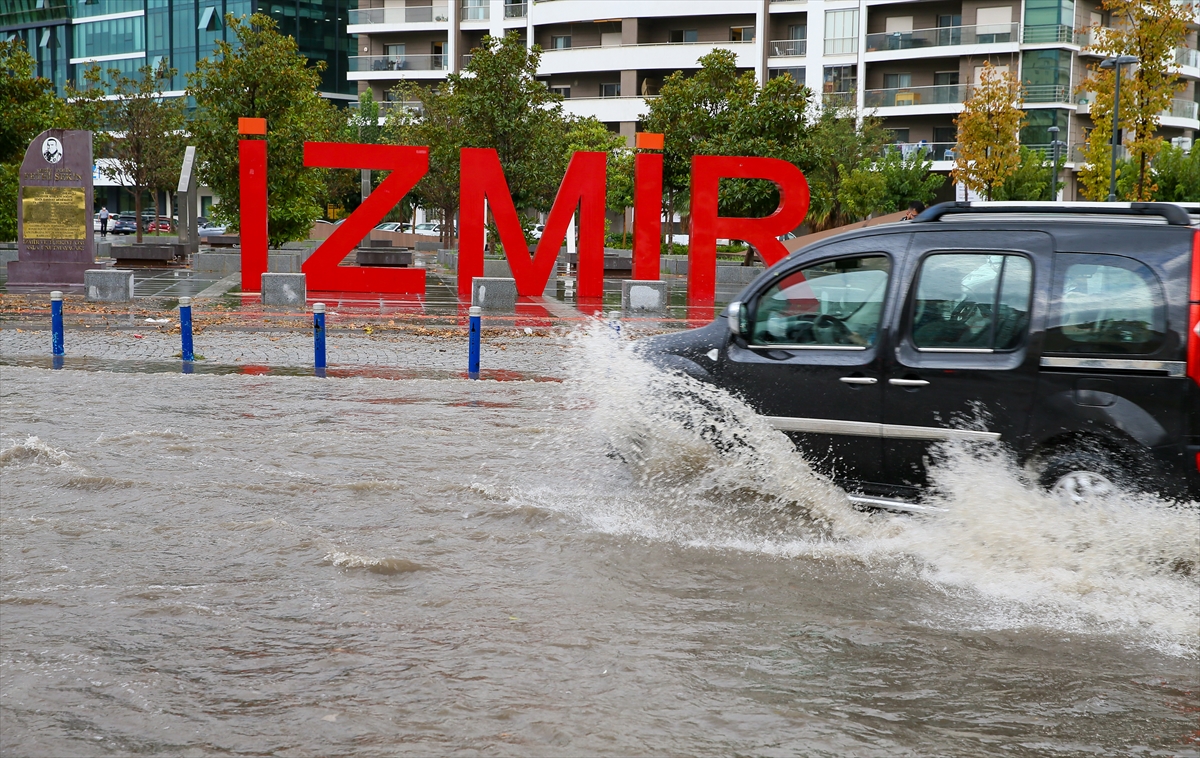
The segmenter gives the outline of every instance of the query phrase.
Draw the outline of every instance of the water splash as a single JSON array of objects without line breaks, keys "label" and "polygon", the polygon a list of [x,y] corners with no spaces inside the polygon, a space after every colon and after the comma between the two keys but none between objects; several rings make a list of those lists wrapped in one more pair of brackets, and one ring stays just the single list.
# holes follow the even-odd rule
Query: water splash
[{"label": "water splash", "polygon": [[[927,502],[946,510],[923,517],[868,515],[853,509],[844,492],[812,469],[787,438],[732,395],[681,374],[660,371],[639,357],[635,343],[617,338],[599,322],[574,335],[582,350],[571,368],[575,405],[584,420],[572,433],[588,432],[625,465],[626,487],[620,487],[612,470],[592,474],[607,481],[578,484],[593,495],[567,498],[569,510],[598,530],[686,544],[745,550],[780,556],[853,559],[872,570],[909,571],[947,593],[972,597],[970,618],[954,621],[984,628],[1042,627],[1083,632],[1131,632],[1158,649],[1194,657],[1200,648],[1200,521],[1196,504],[1172,504],[1144,494],[1123,493],[1087,507],[1071,505],[1036,488],[1000,445],[947,445],[936,458]],[[545,507],[554,507],[553,498],[531,495]]]},{"label": "water splash", "polygon": [[12,465],[24,465],[65,466],[70,464],[71,458],[66,451],[54,448],[45,443],[36,436],[28,436],[23,442],[12,439],[6,439],[0,442],[0,467]]}]

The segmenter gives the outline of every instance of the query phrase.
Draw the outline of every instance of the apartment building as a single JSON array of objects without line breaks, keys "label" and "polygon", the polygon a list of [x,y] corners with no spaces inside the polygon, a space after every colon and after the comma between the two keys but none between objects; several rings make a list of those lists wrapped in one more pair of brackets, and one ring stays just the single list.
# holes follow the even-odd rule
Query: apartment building
[{"label": "apartment building", "polygon": [[[484,35],[500,36],[515,29],[528,44],[544,48],[539,77],[563,96],[567,112],[593,116],[624,135],[632,135],[664,78],[676,70],[695,71],[700,57],[718,47],[735,51],[740,66],[762,80],[788,72],[828,103],[852,105],[882,117],[903,151],[928,145],[937,171],[950,171],[955,139],[954,120],[985,62],[1017,73],[1025,85],[1028,116],[1021,142],[1038,148],[1050,145],[1053,126],[1067,146],[1063,174],[1070,180],[1090,123],[1088,93],[1076,94],[1089,60],[1087,27],[1111,23],[1095,0],[692,0],[359,0],[359,9],[350,11],[349,33],[358,35],[357,51],[349,60],[348,78],[380,101],[391,102],[390,92],[400,81],[413,80],[434,85],[449,73],[461,71]],[[1186,86],[1163,116],[1162,130],[1165,137],[1187,141],[1200,136],[1200,63],[1197,40],[1200,16],[1194,16],[1185,44],[1174,54],[1177,71]],[[1074,197],[1073,182],[1068,181],[1067,200]]]}]

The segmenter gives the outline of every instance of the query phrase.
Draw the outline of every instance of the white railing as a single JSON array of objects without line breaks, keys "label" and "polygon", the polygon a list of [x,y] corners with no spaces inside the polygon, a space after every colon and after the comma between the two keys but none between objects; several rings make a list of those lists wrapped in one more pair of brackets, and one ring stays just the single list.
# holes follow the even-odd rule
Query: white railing
[{"label": "white railing", "polygon": [[1176,98],[1172,100],[1170,108],[1163,111],[1161,116],[1183,119],[1197,120],[1200,115],[1200,103],[1194,101]]},{"label": "white railing", "polygon": [[770,42],[770,57],[806,56],[807,48],[807,40],[775,40]]},{"label": "white railing", "polygon": [[919,29],[906,32],[876,33],[866,35],[866,52],[916,49],[920,48],[1017,42],[1019,38],[1019,24],[1011,23]]},{"label": "white railing", "polygon": [[443,22],[449,20],[449,5],[443,2],[425,6],[396,7],[382,8],[369,8],[349,11],[349,25],[374,24],[393,24]]},{"label": "white railing", "polygon": [[441,71],[446,69],[447,56],[426,54],[420,55],[407,55],[398,55],[353,56],[349,58],[350,66],[348,71],[355,72],[414,71]]},{"label": "white railing", "polygon": [[1195,68],[1200,68],[1200,51],[1186,48],[1177,48],[1175,51],[1175,63],[1180,66]]},{"label": "white railing", "polygon": [[864,91],[864,107],[868,108],[942,104],[959,104],[965,101],[969,85],[955,84],[915,87],[872,89]]},{"label": "white railing", "polygon": [[528,4],[525,2],[510,2],[505,4],[504,9],[504,18],[526,18],[528,10]]}]

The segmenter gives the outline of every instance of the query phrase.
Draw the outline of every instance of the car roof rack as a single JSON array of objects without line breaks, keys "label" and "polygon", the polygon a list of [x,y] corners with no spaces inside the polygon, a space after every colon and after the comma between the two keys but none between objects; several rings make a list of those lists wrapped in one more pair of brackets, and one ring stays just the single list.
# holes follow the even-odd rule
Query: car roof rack
[{"label": "car roof rack", "polygon": [[1187,209],[1182,204],[1154,202],[1073,202],[1067,203],[1007,201],[977,202],[965,202],[959,201],[938,204],[927,209],[914,218],[912,222],[927,222],[940,221],[943,217],[964,214],[1005,214],[1078,216],[1083,215],[1118,217],[1162,217],[1168,225],[1190,226],[1194,223]]}]

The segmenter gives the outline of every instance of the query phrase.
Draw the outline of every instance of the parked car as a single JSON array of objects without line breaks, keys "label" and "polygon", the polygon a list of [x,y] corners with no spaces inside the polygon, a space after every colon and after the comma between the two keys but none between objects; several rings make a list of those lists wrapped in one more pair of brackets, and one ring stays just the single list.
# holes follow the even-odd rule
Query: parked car
[{"label": "parked car", "polygon": [[144,227],[146,232],[173,233],[177,230],[174,220],[164,217],[157,217],[149,221]]},{"label": "parked car", "polygon": [[226,232],[226,228],[224,225],[209,223],[198,226],[197,235],[202,238],[204,237],[211,236],[224,235]]},{"label": "parked car", "polygon": [[385,222],[378,225],[374,228],[375,231],[396,232],[402,232],[402,224],[398,222]]},{"label": "parked car", "polygon": [[545,225],[540,223],[534,225],[530,232],[531,239],[539,240],[542,238],[545,229]]},{"label": "parked car", "polygon": [[1077,501],[1124,486],[1176,498],[1200,499],[1200,218],[1176,203],[947,203],[930,208],[911,222],[880,225],[821,240],[777,262],[739,295],[722,318],[698,330],[651,338],[645,347],[654,361],[733,391],[792,438],[811,463],[838,481],[861,503],[905,510],[928,483],[928,464],[935,445],[944,441],[997,442],[1008,447],[1042,487]]},{"label": "parked car", "polygon": [[136,234],[137,230],[137,225],[134,220],[134,216],[129,214],[110,216],[109,223],[109,233],[114,234]]},{"label": "parked car", "polygon": [[413,232],[418,235],[431,236],[441,236],[441,224],[436,222],[427,222],[415,225]]}]

